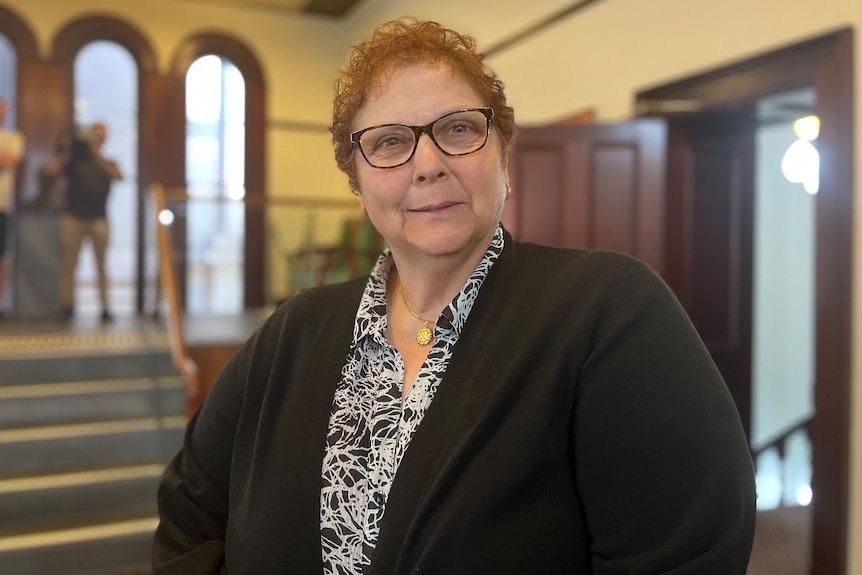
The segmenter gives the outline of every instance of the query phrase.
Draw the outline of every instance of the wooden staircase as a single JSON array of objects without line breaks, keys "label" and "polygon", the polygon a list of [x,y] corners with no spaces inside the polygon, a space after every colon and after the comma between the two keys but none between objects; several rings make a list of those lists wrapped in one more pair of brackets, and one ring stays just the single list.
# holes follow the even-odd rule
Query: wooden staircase
[{"label": "wooden staircase", "polygon": [[164,465],[181,446],[186,407],[184,382],[173,365],[166,335],[134,331],[126,333],[64,334],[26,336],[49,342],[31,351],[9,350],[10,339],[26,337],[0,334],[0,574],[9,575],[110,575],[143,572],[149,567],[152,535],[157,522],[156,491]]}]

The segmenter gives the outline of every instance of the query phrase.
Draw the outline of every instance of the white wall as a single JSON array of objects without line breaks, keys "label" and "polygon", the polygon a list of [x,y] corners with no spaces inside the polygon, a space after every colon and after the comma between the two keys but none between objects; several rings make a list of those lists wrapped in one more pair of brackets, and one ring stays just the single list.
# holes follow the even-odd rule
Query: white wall
[{"label": "white wall", "polygon": [[788,182],[781,173],[781,162],[785,151],[796,138],[791,124],[760,127],[757,134],[757,159],[754,216],[753,332],[752,413],[751,443],[755,449],[792,425],[813,414],[815,301],[815,197],[808,194],[801,184]]},{"label": "white wall", "polygon": [[[604,0],[487,60],[506,84],[509,97],[521,124],[541,123],[586,109],[595,109],[602,120],[614,121],[631,117],[635,92],[850,25],[862,34],[862,8],[858,0],[725,0],[717,3],[686,0]],[[271,120],[297,120],[328,124],[332,82],[348,45],[366,34],[374,23],[403,15],[432,18],[476,36],[480,48],[488,48],[574,3],[570,0],[434,0],[366,0],[342,22],[319,18],[277,16],[270,12],[211,8],[178,0],[0,0],[28,21],[46,54],[52,36],[67,20],[93,11],[117,15],[138,27],[155,46],[161,69],[166,69],[174,47],[184,37],[203,30],[220,30],[242,39],[259,55],[269,87],[268,116]],[[347,193],[346,180],[336,171],[326,134],[271,130],[268,136],[269,194],[312,194],[340,196]],[[854,413],[852,476],[851,542],[862,539],[862,353],[855,354],[853,367]],[[854,349],[859,349],[862,323],[862,258],[854,258]],[[854,225],[855,254],[862,251],[862,195],[857,184]],[[862,547],[849,544],[851,556],[848,575],[862,573]],[[856,150],[862,153],[862,113],[856,111]],[[856,66],[862,65],[862,38],[856,37]],[[862,92],[862,74],[856,74],[857,101]],[[856,181],[862,183],[862,162],[857,162]]]},{"label": "white wall", "polygon": [[[782,173],[782,160],[787,149],[796,139],[791,121],[761,126],[756,135],[756,158],[753,287],[751,445],[756,450],[793,425],[814,414],[815,338],[815,219],[816,197],[807,193],[801,184],[789,182]],[[768,509],[782,504],[798,505],[800,488],[809,493],[811,482],[810,440],[806,434],[798,432],[786,442],[783,461],[776,452],[761,454],[757,461],[758,509]]]}]

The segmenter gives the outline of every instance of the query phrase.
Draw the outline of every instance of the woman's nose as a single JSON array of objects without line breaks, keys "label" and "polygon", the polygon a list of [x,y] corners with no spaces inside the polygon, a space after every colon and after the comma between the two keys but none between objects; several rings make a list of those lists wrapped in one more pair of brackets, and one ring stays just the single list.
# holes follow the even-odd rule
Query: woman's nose
[{"label": "woman's nose", "polygon": [[414,179],[417,181],[424,181],[443,177],[449,172],[445,154],[439,149],[430,136],[423,134],[418,140],[416,149],[413,160],[414,164]]}]

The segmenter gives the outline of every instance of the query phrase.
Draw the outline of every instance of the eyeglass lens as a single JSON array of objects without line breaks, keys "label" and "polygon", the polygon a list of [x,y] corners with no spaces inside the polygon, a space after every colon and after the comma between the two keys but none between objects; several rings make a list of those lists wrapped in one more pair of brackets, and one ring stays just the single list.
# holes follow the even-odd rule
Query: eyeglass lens
[{"label": "eyeglass lens", "polygon": [[[470,110],[446,115],[431,124],[431,137],[437,147],[447,154],[454,156],[468,154],[478,150],[485,144],[488,133],[488,119],[482,111]],[[412,156],[417,144],[417,130],[409,126],[397,125],[386,125],[367,130],[361,136],[359,141],[363,154],[370,164],[375,167],[393,167],[406,163]]]}]

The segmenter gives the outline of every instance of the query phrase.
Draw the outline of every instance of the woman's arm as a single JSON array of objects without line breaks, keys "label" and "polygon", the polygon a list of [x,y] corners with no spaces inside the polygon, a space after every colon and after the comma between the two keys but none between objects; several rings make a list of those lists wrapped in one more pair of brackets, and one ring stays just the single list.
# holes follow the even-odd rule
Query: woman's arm
[{"label": "woman's arm", "polygon": [[617,292],[611,311],[583,368],[573,425],[575,473],[592,539],[591,550],[594,575],[626,573],[632,575],[744,575],[752,543],[755,512],[755,489],[749,448],[734,403],[714,363],[678,302],[657,275],[643,265],[631,274]]},{"label": "woman's arm", "polygon": [[189,423],[182,448],[166,469],[157,495],[160,517],[160,523],[155,534],[153,552],[153,571],[155,575],[211,575],[227,573],[224,563],[225,535],[228,517],[230,472],[235,430],[241,406],[242,349],[227,365],[198,411]]}]

